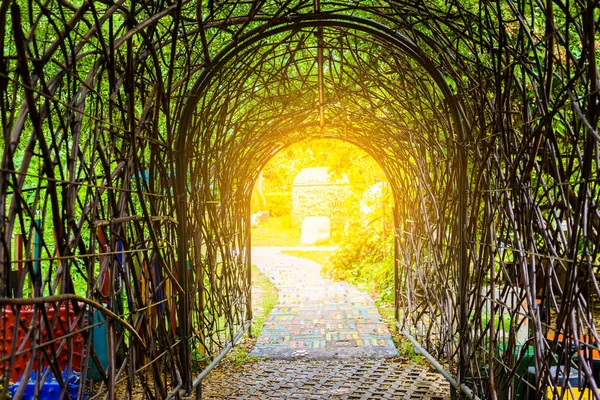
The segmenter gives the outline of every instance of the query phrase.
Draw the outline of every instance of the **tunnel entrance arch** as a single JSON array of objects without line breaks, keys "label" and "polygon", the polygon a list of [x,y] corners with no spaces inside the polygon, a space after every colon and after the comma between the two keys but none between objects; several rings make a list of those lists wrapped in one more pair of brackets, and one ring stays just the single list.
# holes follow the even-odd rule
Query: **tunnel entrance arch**
[{"label": "tunnel entrance arch", "polygon": [[[430,60],[409,40],[383,25],[367,19],[327,13],[288,18],[282,22],[276,22],[256,28],[225,47],[200,74],[189,95],[180,123],[177,145],[178,156],[177,171],[177,181],[178,204],[183,207],[190,200],[187,188],[189,184],[183,178],[194,174],[189,171],[190,162],[189,149],[194,136],[212,136],[191,128],[194,115],[207,90],[223,69],[230,64],[234,69],[237,62],[244,63],[245,52],[250,48],[261,49],[261,41],[280,35],[292,35],[296,32],[313,30],[317,38],[317,69],[320,104],[318,112],[320,116],[319,132],[322,136],[326,125],[323,107],[323,54],[324,46],[321,38],[325,29],[353,30],[355,37],[367,35],[384,47],[388,46],[405,55],[427,74],[446,105],[446,116],[437,118],[449,118],[446,136],[457,136],[448,152],[455,158],[457,172],[449,183],[457,195],[455,215],[458,221],[439,220],[458,227],[466,225],[467,190],[467,167],[464,124],[460,106],[443,76]],[[227,245],[241,250],[236,261],[231,260],[232,266],[241,262],[245,265],[246,285],[250,283],[250,245],[249,226],[251,188],[257,173],[264,165],[237,167],[242,171],[250,171],[253,178],[244,183],[243,179],[238,181],[236,190],[242,189],[243,195],[235,200],[237,209],[244,212],[237,215],[237,221],[230,221],[231,226],[237,226],[239,236]],[[454,336],[453,330],[467,323],[466,296],[466,282],[468,278],[466,259],[465,229],[458,228],[459,237],[454,268],[458,272],[455,276],[458,296],[441,308],[458,307],[460,317],[452,316],[451,328],[446,327],[445,335]],[[369,148],[379,161],[384,157],[393,165],[393,150],[385,151],[363,139],[354,141],[362,148]],[[179,220],[179,232],[181,237],[189,236],[187,224],[189,212],[180,208],[178,214],[185,217]],[[400,285],[398,280],[399,260],[397,256],[396,261],[396,315],[399,315],[399,295]],[[394,170],[396,176],[389,176],[394,193],[400,193],[396,183],[400,181],[397,168],[388,169],[387,174]],[[183,240],[178,251],[180,260],[189,259],[189,247]],[[399,231],[401,222],[395,206],[395,230]],[[464,360],[466,349],[459,345],[458,358]],[[187,266],[180,263],[179,274],[184,277]],[[221,82],[219,90],[228,90],[230,83]],[[246,301],[246,316],[251,315],[250,301]],[[229,179],[239,172],[233,168],[228,171]],[[219,134],[212,137],[203,139],[219,142]],[[395,242],[396,254],[399,254],[400,241]],[[246,149],[247,156],[251,158],[257,155]],[[449,310],[439,310],[444,315],[454,314]],[[459,373],[459,383],[465,371],[463,367]],[[445,232],[448,228],[440,225],[437,230]],[[229,151],[217,146],[214,151]],[[218,124],[204,126],[209,130]],[[202,151],[210,152],[211,144]],[[221,136],[228,135],[221,129]],[[228,214],[236,214],[231,208]],[[226,112],[235,113],[235,108]],[[215,170],[217,166],[206,166]],[[189,309],[185,304],[181,309]],[[210,179],[205,175],[204,182]],[[463,361],[459,361],[459,365],[464,365]],[[395,202],[400,200],[395,195]]]}]

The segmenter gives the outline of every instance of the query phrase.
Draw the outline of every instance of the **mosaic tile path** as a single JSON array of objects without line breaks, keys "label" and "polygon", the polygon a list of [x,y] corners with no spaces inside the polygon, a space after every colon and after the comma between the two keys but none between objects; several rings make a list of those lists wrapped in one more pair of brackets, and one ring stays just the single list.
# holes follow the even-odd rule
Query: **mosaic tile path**
[{"label": "mosaic tile path", "polygon": [[202,393],[203,399],[236,399],[240,400],[261,399],[331,399],[350,400],[385,399],[446,400],[450,399],[450,387],[440,374],[430,372],[428,366],[381,360],[349,360],[293,361],[271,360],[248,363],[239,368],[228,368],[218,372],[214,371],[203,382]]},{"label": "mosaic tile path", "polygon": [[263,330],[250,356],[292,360],[298,358],[313,360],[348,358],[392,358],[398,355],[390,334],[371,298],[365,293],[346,283],[333,281],[320,277],[321,265],[312,261],[283,254],[280,248],[254,247],[252,251],[252,262],[272,281],[279,291],[279,303],[268,316]]}]

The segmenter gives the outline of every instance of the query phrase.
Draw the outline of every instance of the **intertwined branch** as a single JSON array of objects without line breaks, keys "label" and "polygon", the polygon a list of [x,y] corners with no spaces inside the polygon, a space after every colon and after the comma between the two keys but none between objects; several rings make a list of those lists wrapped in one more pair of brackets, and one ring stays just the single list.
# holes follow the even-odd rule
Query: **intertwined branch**
[{"label": "intertwined branch", "polygon": [[255,179],[266,162],[281,149],[301,140],[335,137],[357,145],[376,158],[389,178],[396,202],[397,304],[400,321],[463,382],[485,397],[512,392],[528,346],[535,349],[535,377],[530,383],[541,397],[544,388],[557,382],[550,366],[569,361],[595,389],[589,349],[598,349],[597,316],[600,217],[599,196],[598,3],[523,0],[494,2],[370,1],[344,3],[211,1],[43,2],[4,1],[0,6],[0,103],[4,147],[0,169],[0,288],[5,346],[1,357],[5,393],[15,370],[26,379],[44,365],[57,376],[68,365],[86,376],[78,392],[93,397],[169,398],[190,390],[193,378],[243,329],[251,314],[249,293],[250,197]]}]

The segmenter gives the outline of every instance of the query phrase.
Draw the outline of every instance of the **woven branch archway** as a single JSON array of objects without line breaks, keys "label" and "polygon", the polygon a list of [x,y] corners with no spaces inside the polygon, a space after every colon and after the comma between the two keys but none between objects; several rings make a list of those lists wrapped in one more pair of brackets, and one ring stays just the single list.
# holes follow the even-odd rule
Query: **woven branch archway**
[{"label": "woven branch archway", "polygon": [[[534,348],[537,376],[532,385],[541,389],[556,380],[550,373],[551,364],[571,359],[591,388],[595,388],[593,365],[585,354],[572,357],[582,335],[585,349],[597,349],[597,321],[592,304],[597,298],[599,212],[598,207],[598,4],[525,1],[451,3],[411,1],[331,3],[307,2],[132,2],[35,3],[5,2],[0,7],[1,34],[0,85],[4,148],[0,173],[2,236],[0,243],[0,295],[3,307],[5,343],[2,359],[6,390],[14,370],[26,377],[45,364],[56,374],[68,364],[94,380],[79,387],[97,397],[137,396],[165,399],[187,391],[208,364],[245,327],[248,316],[248,199],[254,178],[267,158],[287,145],[306,137],[337,137],[372,151],[395,186],[398,260],[398,303],[405,326],[464,383],[482,395],[511,393],[523,348]],[[513,329],[503,329],[493,315],[506,315]],[[201,94],[191,83],[200,82],[202,96],[189,101],[189,92]]]},{"label": "woven branch archway", "polygon": [[[267,26],[260,26],[237,40],[218,54],[200,76],[191,90],[189,100],[184,110],[179,134],[177,175],[181,177],[190,176],[191,185],[183,179],[179,180],[178,193],[190,192],[180,204],[197,204],[179,224],[181,236],[185,233],[194,240],[223,247],[248,250],[250,189],[258,171],[264,166],[253,161],[266,149],[268,155],[279,148],[276,143],[294,141],[297,136],[305,137],[307,133],[292,130],[295,124],[313,120],[320,123],[320,135],[324,134],[325,119],[344,128],[344,135],[336,134],[341,138],[351,138],[387,158],[386,164],[395,165],[393,170],[387,171],[393,192],[399,194],[405,189],[398,186],[402,154],[408,152],[404,158],[419,156],[409,149],[398,148],[401,143],[408,144],[406,133],[408,116],[397,120],[396,124],[405,125],[396,129],[377,123],[366,132],[361,120],[381,119],[385,114],[366,110],[364,105],[351,103],[355,100],[339,94],[355,91],[354,97],[368,98],[378,111],[383,107],[379,99],[372,98],[373,88],[335,83],[333,76],[327,78],[321,73],[310,72],[317,58],[317,70],[327,63],[331,72],[337,65],[345,65],[349,82],[357,82],[359,72],[367,69],[366,60],[361,61],[360,54],[374,54],[389,64],[394,74],[420,65],[427,73],[419,73],[422,86],[408,95],[407,103],[413,104],[421,89],[437,94],[439,101],[445,101],[459,128],[457,143],[463,142],[461,117],[444,78],[410,41],[370,20],[328,13],[324,15],[319,14],[280,23],[274,20]],[[449,228],[442,221],[435,221],[440,231],[465,231],[457,227],[451,216],[466,220],[466,191],[458,189],[466,187],[465,152],[453,149],[455,144],[445,144],[449,163],[459,170],[454,176],[459,185],[451,178],[436,190],[457,193],[444,214]],[[431,127],[438,125],[437,133],[442,137],[453,137],[452,132],[444,132],[451,124],[448,116],[433,109],[428,119],[415,109],[410,115],[417,115]],[[224,276],[246,276],[250,258],[242,252],[237,260],[221,259]],[[374,43],[368,50],[357,49],[356,66],[339,61],[353,53],[351,41],[360,34],[368,34]],[[288,96],[314,91],[330,98],[336,96],[337,104],[328,104],[327,111],[318,111],[326,104],[316,104],[310,96],[290,104]],[[247,94],[248,86],[264,78],[259,75],[263,70],[279,80],[264,83],[262,90]],[[296,68],[309,73],[288,74],[278,63],[285,57],[297,58]],[[201,259],[195,254],[182,255],[189,249],[199,249],[190,242],[180,244],[180,259]],[[348,112],[364,112],[360,118],[340,118],[335,110],[338,106]],[[455,277],[468,276],[467,266],[454,259]],[[402,80],[399,76],[386,90],[403,91],[399,84]],[[441,315],[449,315],[445,310],[459,307],[451,302],[442,306]],[[400,107],[388,104],[389,112],[403,113]],[[252,55],[265,52],[269,58],[256,57],[251,61],[246,61]],[[458,291],[460,278],[447,281]],[[268,41],[276,35],[286,36],[283,45],[279,40]],[[384,148],[372,139],[384,135]],[[426,137],[432,133],[415,130],[413,135]],[[216,238],[207,232],[223,231],[228,233]],[[466,302],[462,303],[463,324],[466,324]],[[216,209],[219,217],[207,216],[208,209]],[[270,104],[267,113],[261,105],[267,98]],[[409,165],[403,168],[405,175],[413,175]],[[441,324],[458,325],[459,321],[447,320]],[[387,55],[385,49],[386,45],[397,51]],[[239,283],[240,298],[247,289]],[[433,170],[424,159],[425,171]],[[330,51],[328,57],[322,54],[324,47]],[[460,237],[456,247],[466,249],[466,244],[460,245]],[[220,73],[228,64],[232,70]],[[333,52],[340,48],[338,61]],[[400,61],[405,58],[402,53],[407,53],[410,60]],[[244,104],[241,112],[236,108],[238,104]],[[296,43],[291,52],[288,43]],[[310,83],[310,75],[319,78]],[[219,89],[209,87],[214,81]],[[288,132],[285,136],[280,133],[281,128]],[[295,86],[293,79],[303,81]],[[279,92],[273,99],[271,91]],[[195,226],[185,227],[188,221]],[[397,196],[398,201],[408,202]],[[293,123],[288,119],[292,113]]]}]

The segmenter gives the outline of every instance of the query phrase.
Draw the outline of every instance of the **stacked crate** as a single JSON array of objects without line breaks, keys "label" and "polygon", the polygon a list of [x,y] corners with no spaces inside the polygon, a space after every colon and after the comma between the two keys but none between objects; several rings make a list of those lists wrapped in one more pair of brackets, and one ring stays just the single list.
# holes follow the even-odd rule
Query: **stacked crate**
[{"label": "stacked crate", "polygon": [[[52,306],[45,309],[51,326],[47,326],[43,319],[41,310],[37,310],[33,307],[22,307],[17,311],[7,305],[1,309],[0,326],[0,358],[5,360],[0,365],[0,375],[8,371],[11,382],[17,382],[23,374],[30,359],[34,358],[33,370],[38,371],[50,365],[49,360],[56,360],[61,371],[69,367],[75,371],[79,371],[81,367],[83,350],[83,336],[77,324],[74,310],[70,306],[68,310],[63,306],[57,311]],[[32,346],[32,335],[39,326],[43,327],[34,350]],[[16,354],[11,365],[9,358],[11,354]]]}]

